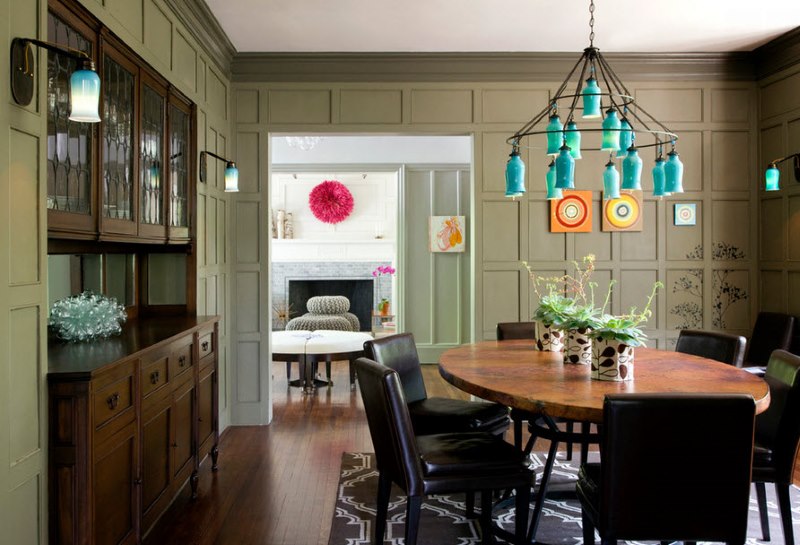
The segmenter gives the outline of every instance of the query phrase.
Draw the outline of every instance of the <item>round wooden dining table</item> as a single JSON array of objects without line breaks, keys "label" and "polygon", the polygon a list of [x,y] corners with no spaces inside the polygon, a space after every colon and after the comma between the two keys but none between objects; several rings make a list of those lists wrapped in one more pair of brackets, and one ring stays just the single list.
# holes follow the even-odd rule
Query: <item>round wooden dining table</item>
[{"label": "round wooden dining table", "polygon": [[563,353],[536,351],[532,340],[505,340],[501,341],[486,341],[464,345],[445,351],[440,358],[439,371],[445,380],[460,389],[483,399],[503,404],[516,409],[579,421],[602,423],[604,398],[606,394],[623,393],[734,393],[752,395],[756,404],[756,413],[761,413],[768,407],[770,398],[768,385],[763,379],[736,367],[709,359],[681,353],[641,347],[635,349],[634,380],[622,382],[591,380],[589,365],[563,364]]}]

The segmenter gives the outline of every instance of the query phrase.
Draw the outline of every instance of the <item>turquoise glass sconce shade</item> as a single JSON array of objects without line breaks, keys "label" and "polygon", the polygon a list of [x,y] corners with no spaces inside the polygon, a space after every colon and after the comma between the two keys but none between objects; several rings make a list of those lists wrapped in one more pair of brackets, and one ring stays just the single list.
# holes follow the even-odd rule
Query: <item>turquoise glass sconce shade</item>
[{"label": "turquoise glass sconce shade", "polygon": [[613,161],[609,159],[609,162],[605,165],[605,169],[603,174],[604,200],[616,199],[620,197],[620,175]]},{"label": "turquoise glass sconce shade", "polygon": [[505,197],[516,197],[524,195],[525,191],[525,165],[520,156],[518,149],[514,148],[511,153],[508,160],[505,173],[506,185]]}]

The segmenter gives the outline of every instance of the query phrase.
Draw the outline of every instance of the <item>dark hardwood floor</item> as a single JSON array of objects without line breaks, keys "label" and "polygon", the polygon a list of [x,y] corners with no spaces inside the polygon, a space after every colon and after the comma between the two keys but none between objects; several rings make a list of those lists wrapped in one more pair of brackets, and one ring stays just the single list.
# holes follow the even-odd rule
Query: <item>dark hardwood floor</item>
[{"label": "dark hardwood floor", "polygon": [[[145,545],[170,544],[210,544],[327,545],[333,511],[342,453],[373,451],[359,393],[349,388],[347,362],[335,362],[333,366],[334,387],[319,389],[316,395],[304,396],[298,388],[287,388],[284,363],[273,363],[274,388],[273,421],[268,427],[228,427],[221,439],[218,472],[211,474],[207,461],[201,469],[197,501],[190,500],[187,486],[145,540]],[[440,377],[436,366],[424,366],[423,371],[430,395],[468,398],[466,394],[445,383]]]},{"label": "dark hardwood floor", "polygon": [[[176,544],[196,544],[327,545],[333,511],[342,452],[373,452],[361,399],[357,391],[349,388],[346,361],[333,364],[334,387],[319,389],[316,395],[304,396],[298,388],[287,388],[284,363],[273,363],[274,385],[274,416],[271,425],[258,427],[228,427],[221,439],[218,473],[211,474],[208,459],[201,470],[197,500],[191,501],[187,486],[145,540],[145,545]],[[469,397],[442,380],[435,365],[422,367],[429,395],[465,398]],[[537,444],[537,450],[548,448],[545,442]]]}]

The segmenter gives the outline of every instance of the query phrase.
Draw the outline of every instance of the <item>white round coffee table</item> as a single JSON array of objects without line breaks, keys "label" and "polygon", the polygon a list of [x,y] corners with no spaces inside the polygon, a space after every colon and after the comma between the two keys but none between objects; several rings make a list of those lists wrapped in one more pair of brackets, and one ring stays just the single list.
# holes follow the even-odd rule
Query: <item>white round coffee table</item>
[{"label": "white round coffee table", "polygon": [[[304,393],[313,393],[318,385],[332,384],[330,380],[330,362],[337,360],[349,360],[350,383],[351,389],[355,385],[354,360],[364,355],[363,346],[365,341],[374,339],[370,334],[363,332],[348,332],[328,330],[307,331],[302,329],[294,331],[278,331],[272,332],[272,360],[277,361],[283,361],[287,362],[298,361],[300,369],[300,379],[288,382],[293,386],[302,386]],[[328,381],[323,381],[315,378],[312,371],[314,364],[325,360]]]}]

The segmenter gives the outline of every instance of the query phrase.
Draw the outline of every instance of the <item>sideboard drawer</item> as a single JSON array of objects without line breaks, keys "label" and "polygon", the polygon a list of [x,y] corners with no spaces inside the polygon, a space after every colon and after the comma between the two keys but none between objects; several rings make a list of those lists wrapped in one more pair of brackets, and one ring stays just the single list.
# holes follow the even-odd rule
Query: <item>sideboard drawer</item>
[{"label": "sideboard drawer", "polygon": [[169,358],[170,376],[173,380],[186,372],[191,370],[194,363],[192,337],[189,337],[174,345]]},{"label": "sideboard drawer", "polygon": [[213,332],[204,333],[202,331],[199,338],[199,355],[200,359],[211,354],[215,351],[214,341],[214,337]]},{"label": "sideboard drawer", "polygon": [[144,399],[154,392],[167,385],[169,381],[168,368],[168,356],[164,354],[159,354],[152,362],[142,363],[141,378],[141,394]]},{"label": "sideboard drawer", "polygon": [[134,384],[132,374],[128,374],[96,391],[93,396],[94,420],[95,428],[98,428],[120,414],[126,409],[132,406]]}]

